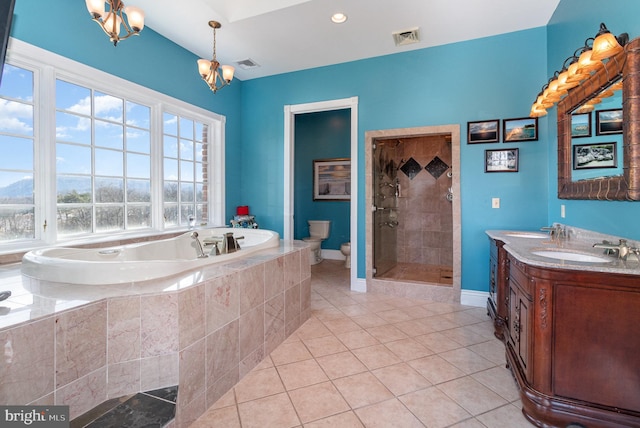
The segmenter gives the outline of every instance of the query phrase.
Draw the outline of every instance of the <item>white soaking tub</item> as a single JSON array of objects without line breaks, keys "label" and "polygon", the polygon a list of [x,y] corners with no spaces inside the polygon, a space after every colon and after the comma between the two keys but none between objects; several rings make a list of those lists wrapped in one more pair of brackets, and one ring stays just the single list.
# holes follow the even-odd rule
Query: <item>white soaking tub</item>
[{"label": "white soaking tub", "polygon": [[22,274],[47,281],[92,285],[126,283],[150,280],[170,276],[189,270],[244,257],[262,250],[279,246],[279,236],[277,232],[258,229],[224,228],[196,229],[201,244],[224,236],[225,233],[232,233],[237,238],[240,249],[229,254],[210,255],[212,246],[204,246],[204,252],[209,257],[199,258],[198,246],[190,231],[176,237],[161,240],[103,248],[86,249],[65,247],[54,247],[30,251],[24,255],[22,262]]}]

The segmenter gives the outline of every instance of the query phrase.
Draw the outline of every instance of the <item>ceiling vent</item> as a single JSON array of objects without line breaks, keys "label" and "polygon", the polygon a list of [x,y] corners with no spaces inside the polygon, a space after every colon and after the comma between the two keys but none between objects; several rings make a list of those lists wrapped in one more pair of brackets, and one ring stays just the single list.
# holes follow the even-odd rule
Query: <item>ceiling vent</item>
[{"label": "ceiling vent", "polygon": [[256,62],[249,58],[245,59],[236,61],[236,64],[242,69],[246,70],[255,68],[260,67],[260,65],[256,63]]},{"label": "ceiling vent", "polygon": [[401,46],[416,43],[420,41],[419,36],[419,31],[417,27],[412,29],[406,30],[392,33],[394,41],[396,46]]}]

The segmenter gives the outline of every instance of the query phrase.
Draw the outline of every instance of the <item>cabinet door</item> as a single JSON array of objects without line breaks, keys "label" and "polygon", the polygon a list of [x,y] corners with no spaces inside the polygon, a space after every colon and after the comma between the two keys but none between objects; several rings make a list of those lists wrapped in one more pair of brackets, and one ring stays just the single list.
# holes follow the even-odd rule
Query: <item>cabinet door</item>
[{"label": "cabinet door", "polygon": [[529,360],[529,311],[530,303],[524,294],[512,280],[509,284],[509,315],[508,319],[509,341],[519,360],[524,372],[527,372],[527,368]]}]

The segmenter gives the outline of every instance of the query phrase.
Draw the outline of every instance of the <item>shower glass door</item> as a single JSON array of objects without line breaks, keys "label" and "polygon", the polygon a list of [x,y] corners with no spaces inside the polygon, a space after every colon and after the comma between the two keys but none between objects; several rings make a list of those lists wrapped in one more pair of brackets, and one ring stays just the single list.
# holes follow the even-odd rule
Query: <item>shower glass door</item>
[{"label": "shower glass door", "polygon": [[373,218],[373,234],[374,238],[373,251],[374,277],[381,277],[397,265],[397,235],[398,217],[397,213],[398,203],[398,192],[397,169],[395,152],[398,142],[394,141],[378,141],[374,142],[373,159],[373,193],[374,197]]}]

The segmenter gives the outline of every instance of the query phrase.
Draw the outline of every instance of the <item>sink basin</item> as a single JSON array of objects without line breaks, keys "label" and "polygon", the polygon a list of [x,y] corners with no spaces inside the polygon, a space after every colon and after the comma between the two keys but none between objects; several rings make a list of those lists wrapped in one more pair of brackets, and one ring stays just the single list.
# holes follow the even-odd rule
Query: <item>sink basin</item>
[{"label": "sink basin", "polygon": [[612,258],[601,257],[596,255],[585,253],[565,251],[551,250],[536,250],[531,252],[532,254],[544,257],[549,258],[560,260],[577,262],[590,263],[608,263],[612,261]]},{"label": "sink basin", "polygon": [[508,236],[512,237],[523,238],[542,239],[549,238],[549,235],[544,233],[532,232],[506,232],[505,235]]}]

